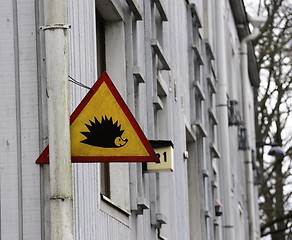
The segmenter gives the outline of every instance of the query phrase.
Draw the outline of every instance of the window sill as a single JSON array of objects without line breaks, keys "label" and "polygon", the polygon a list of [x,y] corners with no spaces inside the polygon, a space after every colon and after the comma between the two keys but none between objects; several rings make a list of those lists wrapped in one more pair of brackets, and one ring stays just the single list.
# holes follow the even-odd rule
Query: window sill
[{"label": "window sill", "polygon": [[162,49],[162,48],[159,43],[157,39],[152,39],[151,41],[151,45],[155,53],[158,57],[158,58],[160,61],[162,65],[162,69],[160,70],[170,70],[170,67],[168,62]]},{"label": "window sill", "polygon": [[100,207],[101,211],[102,211],[107,214],[121,222],[127,226],[130,227],[130,220],[131,212],[122,207],[115,203],[110,199],[104,195],[100,193],[101,199]]}]

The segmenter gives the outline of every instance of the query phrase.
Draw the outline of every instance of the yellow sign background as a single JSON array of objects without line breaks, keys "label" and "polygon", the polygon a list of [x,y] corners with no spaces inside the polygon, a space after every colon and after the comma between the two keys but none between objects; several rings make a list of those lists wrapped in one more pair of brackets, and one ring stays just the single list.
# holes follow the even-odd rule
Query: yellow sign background
[{"label": "yellow sign background", "polygon": [[[149,153],[148,153],[132,125],[119,104],[105,82],[103,82],[100,86],[98,90],[93,96],[71,125],[71,153],[72,157],[77,156],[89,156],[87,157],[96,156],[149,156]],[[114,124],[118,120],[118,126],[121,125],[121,130],[124,130],[122,137],[124,139],[128,139],[128,141],[124,146],[117,148],[106,148],[93,146],[80,142],[87,138],[80,132],[89,132],[89,131],[85,124],[91,125],[90,120],[94,122],[94,118],[95,116],[100,123],[103,116],[107,116],[108,119],[112,118]],[[105,137],[103,136],[99,136],[100,138]]]}]

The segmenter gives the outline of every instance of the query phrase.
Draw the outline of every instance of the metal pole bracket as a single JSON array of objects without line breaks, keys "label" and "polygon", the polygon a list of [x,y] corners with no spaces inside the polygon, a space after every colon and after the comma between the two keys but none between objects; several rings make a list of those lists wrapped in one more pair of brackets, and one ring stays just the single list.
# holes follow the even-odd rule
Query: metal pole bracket
[{"label": "metal pole bracket", "polygon": [[38,28],[41,30],[45,30],[43,31],[48,30],[63,29],[67,29],[71,28],[71,25],[63,24],[55,24],[51,25],[41,26]]}]

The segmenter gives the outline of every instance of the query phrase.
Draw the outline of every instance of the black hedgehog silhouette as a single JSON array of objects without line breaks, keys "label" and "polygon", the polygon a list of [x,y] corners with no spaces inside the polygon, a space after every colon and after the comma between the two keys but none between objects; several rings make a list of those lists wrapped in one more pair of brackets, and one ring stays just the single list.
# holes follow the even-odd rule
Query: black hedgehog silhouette
[{"label": "black hedgehog silhouette", "polygon": [[80,132],[87,138],[79,142],[90,145],[99,147],[108,148],[118,148],[124,146],[128,141],[128,139],[124,139],[121,137],[124,131],[125,130],[121,130],[121,125],[118,125],[118,121],[117,120],[114,124],[111,116],[108,120],[108,116],[103,116],[101,122],[98,121],[96,117],[94,117],[94,122],[90,120],[89,121],[91,125],[85,123],[86,127],[88,128],[89,132]]}]

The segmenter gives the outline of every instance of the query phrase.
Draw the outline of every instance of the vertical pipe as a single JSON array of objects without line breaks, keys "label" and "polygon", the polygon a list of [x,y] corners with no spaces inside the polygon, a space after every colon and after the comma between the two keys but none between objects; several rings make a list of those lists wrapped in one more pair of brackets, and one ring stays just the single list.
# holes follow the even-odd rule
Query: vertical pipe
[{"label": "vertical pipe", "polygon": [[[248,91],[249,86],[248,67],[248,61],[247,42],[257,37],[259,33],[258,28],[255,28],[252,34],[249,35],[241,41],[241,67],[242,89],[242,95],[244,100],[243,103],[243,113],[244,123],[247,130],[247,134],[248,142],[251,143],[251,139],[250,134],[251,134],[250,119],[249,100],[254,98],[249,96]],[[256,225],[255,206],[254,185],[253,176],[252,157],[252,153],[250,149],[246,149],[244,154],[245,162],[246,185],[247,193],[248,223],[249,221],[249,240],[256,240]]]},{"label": "vertical pipe", "polygon": [[234,219],[234,204],[233,200],[231,171],[230,156],[230,151],[229,128],[228,123],[227,92],[228,91],[227,84],[228,79],[227,68],[228,65],[226,53],[226,37],[227,33],[225,25],[225,11],[226,7],[225,4],[226,0],[217,0],[216,3],[217,14],[216,19],[217,26],[216,30],[217,40],[217,44],[216,48],[218,56],[217,55],[218,73],[218,121],[218,127],[219,135],[221,139],[219,139],[220,146],[221,160],[221,174],[223,186],[223,192],[222,192],[224,211],[222,225],[223,223],[223,238],[226,240],[235,240]]},{"label": "vertical pipe", "polygon": [[20,85],[19,52],[19,48],[18,19],[18,4],[16,0],[12,1],[13,7],[13,13],[14,25],[13,23],[14,31],[14,48],[15,70],[15,91],[16,95],[15,99],[16,105],[16,122],[17,146],[16,150],[17,154],[17,165],[18,187],[18,222],[19,236],[19,240],[23,240],[23,201],[22,170],[22,153],[21,155],[22,150],[21,139],[22,139],[21,132],[21,108],[20,110],[21,105],[20,100],[21,102],[20,95]]},{"label": "vertical pipe", "polygon": [[68,32],[67,21],[67,0],[45,0],[44,8],[45,22],[43,29],[45,33],[46,66],[47,82],[48,108],[48,113],[50,157],[50,202],[51,224],[51,240],[68,240],[73,239],[73,214],[72,179],[71,157],[70,144],[69,100],[68,79],[68,53],[67,36]]}]

